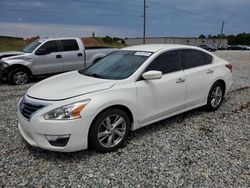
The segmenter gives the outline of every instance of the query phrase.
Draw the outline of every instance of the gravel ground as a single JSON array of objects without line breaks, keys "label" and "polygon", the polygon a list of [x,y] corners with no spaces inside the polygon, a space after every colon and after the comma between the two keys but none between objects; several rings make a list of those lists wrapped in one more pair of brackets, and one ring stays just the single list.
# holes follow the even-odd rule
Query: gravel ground
[{"label": "gravel ground", "polygon": [[217,55],[228,60],[233,64],[234,82],[232,90],[226,97],[224,102],[219,110],[215,112],[207,112],[201,108],[155,123],[132,133],[124,147],[112,153],[102,154],[90,150],[72,153],[57,153],[29,147],[23,143],[17,129],[17,118],[15,112],[16,104],[20,96],[24,94],[27,89],[36,82],[23,86],[10,86],[0,82],[0,135],[1,139],[0,146],[0,187],[108,187],[112,186],[119,187],[189,187],[250,187],[250,52],[244,51],[217,51]]}]

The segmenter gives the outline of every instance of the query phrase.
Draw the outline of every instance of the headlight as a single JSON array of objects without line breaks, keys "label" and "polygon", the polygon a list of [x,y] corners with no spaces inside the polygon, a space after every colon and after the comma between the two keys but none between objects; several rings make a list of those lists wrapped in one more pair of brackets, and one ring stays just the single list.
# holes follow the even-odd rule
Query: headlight
[{"label": "headlight", "polygon": [[81,101],[67,105],[57,108],[45,114],[44,117],[47,120],[69,120],[76,119],[81,117],[80,113],[86,106],[90,101],[90,99],[82,101]]}]

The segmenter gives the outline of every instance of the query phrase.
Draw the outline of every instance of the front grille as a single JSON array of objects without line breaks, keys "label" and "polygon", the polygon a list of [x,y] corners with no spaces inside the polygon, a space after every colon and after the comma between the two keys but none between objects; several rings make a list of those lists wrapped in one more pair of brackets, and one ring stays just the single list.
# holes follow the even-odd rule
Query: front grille
[{"label": "front grille", "polygon": [[22,115],[28,120],[30,120],[30,119],[32,115],[33,114],[37,111],[45,106],[46,105],[32,103],[27,101],[23,98],[21,102],[20,103],[19,108]]}]

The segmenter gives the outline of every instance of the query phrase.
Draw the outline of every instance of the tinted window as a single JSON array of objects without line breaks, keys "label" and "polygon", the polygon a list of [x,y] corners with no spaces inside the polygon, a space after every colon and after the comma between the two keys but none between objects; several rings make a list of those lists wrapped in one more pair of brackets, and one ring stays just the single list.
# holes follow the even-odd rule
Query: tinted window
[{"label": "tinted window", "polygon": [[79,49],[79,47],[76,41],[77,40],[62,40],[62,43],[63,51],[78,51]]},{"label": "tinted window", "polygon": [[146,71],[154,70],[161,71],[163,74],[177,71],[182,69],[181,63],[180,56],[178,51],[170,51],[172,52],[167,52],[160,55],[147,67]]},{"label": "tinted window", "polygon": [[56,41],[49,41],[47,42],[40,47],[39,49],[44,49],[48,52],[53,53],[54,52],[58,52],[58,48],[57,43]]},{"label": "tinted window", "polygon": [[205,65],[205,60],[204,53],[199,51],[193,50],[182,50],[182,61],[184,69],[192,68],[195,67]]},{"label": "tinted window", "polygon": [[207,64],[211,64],[213,60],[212,56],[208,54],[205,54],[204,52],[205,58],[205,63]]}]

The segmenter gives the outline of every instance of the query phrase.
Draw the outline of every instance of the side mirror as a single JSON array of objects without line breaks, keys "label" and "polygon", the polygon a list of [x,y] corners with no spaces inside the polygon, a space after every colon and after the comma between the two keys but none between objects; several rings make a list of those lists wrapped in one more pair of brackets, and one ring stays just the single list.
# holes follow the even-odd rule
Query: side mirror
[{"label": "side mirror", "polygon": [[48,49],[43,48],[39,48],[36,52],[35,54],[38,55],[46,55],[51,53],[47,50]]},{"label": "side mirror", "polygon": [[160,71],[156,71],[153,70],[146,72],[142,74],[142,77],[146,80],[161,79],[162,75],[162,72]]}]

